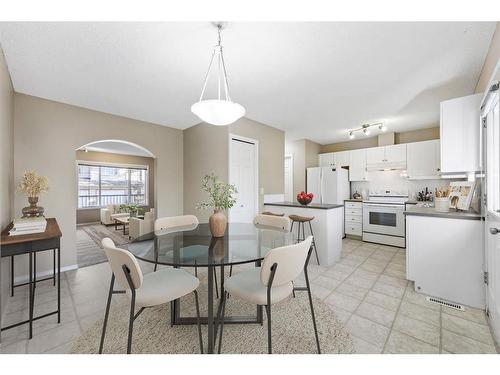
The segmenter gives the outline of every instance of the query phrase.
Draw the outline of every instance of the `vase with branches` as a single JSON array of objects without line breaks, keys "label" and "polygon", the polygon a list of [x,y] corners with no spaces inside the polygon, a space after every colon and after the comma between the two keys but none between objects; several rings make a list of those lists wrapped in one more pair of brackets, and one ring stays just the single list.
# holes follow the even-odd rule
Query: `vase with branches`
[{"label": "vase with branches", "polygon": [[208,200],[197,205],[197,209],[213,209],[214,211],[209,220],[209,226],[213,237],[223,237],[224,235],[227,223],[227,219],[224,212],[234,206],[236,202],[235,194],[237,194],[237,190],[235,186],[231,184],[228,184],[220,180],[219,177],[213,174],[203,176],[202,183],[202,188],[208,195]]},{"label": "vase with branches", "polygon": [[28,198],[30,206],[22,208],[23,217],[43,216],[44,208],[37,205],[40,194],[48,191],[48,180],[46,176],[41,176],[37,175],[34,171],[26,171],[20,181],[17,187],[17,191],[25,194]]}]

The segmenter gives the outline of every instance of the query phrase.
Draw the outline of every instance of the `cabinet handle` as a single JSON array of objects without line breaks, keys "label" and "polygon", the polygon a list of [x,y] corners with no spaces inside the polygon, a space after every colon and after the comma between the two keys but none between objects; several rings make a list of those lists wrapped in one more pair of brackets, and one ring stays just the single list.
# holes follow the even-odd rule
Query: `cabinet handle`
[{"label": "cabinet handle", "polygon": [[489,230],[492,235],[495,235],[499,233],[500,231],[499,229],[493,227],[489,229]]}]

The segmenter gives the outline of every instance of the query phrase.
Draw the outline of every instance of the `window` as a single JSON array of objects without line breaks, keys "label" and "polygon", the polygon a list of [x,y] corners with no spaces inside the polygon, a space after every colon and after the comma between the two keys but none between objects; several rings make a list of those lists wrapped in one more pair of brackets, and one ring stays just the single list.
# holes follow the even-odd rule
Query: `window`
[{"label": "window", "polygon": [[148,200],[147,191],[148,171],[147,167],[141,167],[119,166],[78,163],[78,208],[85,208],[104,207],[111,204],[116,205],[132,203],[143,205],[148,205]]}]

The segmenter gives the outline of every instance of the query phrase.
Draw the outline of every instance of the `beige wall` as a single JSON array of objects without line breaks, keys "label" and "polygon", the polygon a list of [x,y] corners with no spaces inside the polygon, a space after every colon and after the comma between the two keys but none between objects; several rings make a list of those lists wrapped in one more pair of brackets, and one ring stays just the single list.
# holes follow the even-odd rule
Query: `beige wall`
[{"label": "beige wall", "polygon": [[[56,217],[62,230],[62,267],[76,264],[76,216],[75,150],[82,146],[95,141],[106,139],[119,139],[134,143],[148,149],[156,158],[156,188],[155,207],[159,216],[177,215],[183,213],[183,152],[182,131],[162,126],[98,112],[78,107],[16,93],[14,107],[14,173],[15,181],[19,180],[25,170],[34,169],[39,174],[48,176],[50,187],[49,192],[40,197],[40,205],[45,207],[47,217]],[[15,214],[26,204],[26,198],[16,194],[15,203]],[[39,271],[44,271],[51,263],[49,259],[40,259]],[[26,268],[16,269],[16,274],[26,275]],[[26,266],[21,262],[16,262],[19,267]]]},{"label": "beige wall", "polygon": [[[284,132],[271,127],[243,117],[232,125],[222,127],[205,124],[199,124],[184,131],[184,214],[192,214],[197,216],[201,222],[207,222],[211,212],[206,210],[197,210],[196,205],[207,197],[200,187],[202,177],[206,174],[213,173],[219,176],[224,181],[228,181],[229,154],[228,150],[230,134],[236,135],[257,140],[259,144],[259,193],[262,187],[265,194],[276,194],[284,192]],[[263,196],[259,194],[259,203],[262,208]]]},{"label": "beige wall", "polygon": [[302,139],[291,142],[286,142],[285,153],[293,155],[293,191],[294,195],[301,191],[306,191],[306,169],[310,167],[314,167],[318,166],[318,155],[322,147],[321,145],[306,139]]},{"label": "beige wall", "polygon": [[[324,145],[321,148],[321,153],[334,152],[358,149],[376,147],[378,146],[378,136],[366,138]],[[395,133],[395,144],[409,143],[414,142],[436,139],[440,138],[439,126],[436,127],[416,130],[407,132]]]},{"label": "beige wall", "polygon": [[497,22],[497,26],[490,45],[489,50],[484,63],[475,91],[475,93],[483,92],[486,88],[497,64],[498,64],[500,57],[500,22]]},{"label": "beige wall", "polygon": [[[13,205],[12,201],[13,193],[13,137],[14,115],[14,93],[10,77],[4,57],[2,49],[0,47],[0,183],[0,228],[4,229],[12,219],[12,213]],[[0,270],[0,324],[4,310],[6,298],[9,294],[9,275],[8,258],[1,259]]]},{"label": "beige wall", "polygon": [[[148,191],[149,205],[144,207],[147,211],[154,206],[155,182],[154,178],[155,172],[154,163],[155,165],[155,159],[148,157],[144,157],[131,155],[127,155],[103,152],[87,151],[76,151],[76,160],[125,165],[137,165],[148,166]],[[77,209],[76,214],[76,220],[77,224],[95,222],[100,221],[100,209]]]},{"label": "beige wall", "polygon": [[211,212],[207,210],[197,210],[196,205],[205,199],[205,195],[201,190],[201,181],[204,175],[212,173],[220,177],[223,181],[227,181],[228,171],[228,156],[227,127],[214,126],[203,123],[184,130],[183,138],[184,166],[184,214],[191,214],[197,216],[200,222],[207,222]]}]

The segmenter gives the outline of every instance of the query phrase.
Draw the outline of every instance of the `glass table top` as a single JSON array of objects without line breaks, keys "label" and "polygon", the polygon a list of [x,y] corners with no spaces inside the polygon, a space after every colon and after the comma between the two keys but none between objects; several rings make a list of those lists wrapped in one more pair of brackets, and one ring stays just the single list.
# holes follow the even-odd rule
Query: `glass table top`
[{"label": "glass table top", "polygon": [[274,248],[294,244],[294,239],[292,233],[269,227],[242,223],[232,223],[227,225],[225,236],[220,238],[212,238],[208,224],[199,224],[195,226],[183,227],[177,227],[173,229],[152,232],[137,238],[128,245],[128,250],[139,259],[148,262],[165,265],[189,267],[189,266],[230,265],[253,262],[263,259],[268,252]]}]

